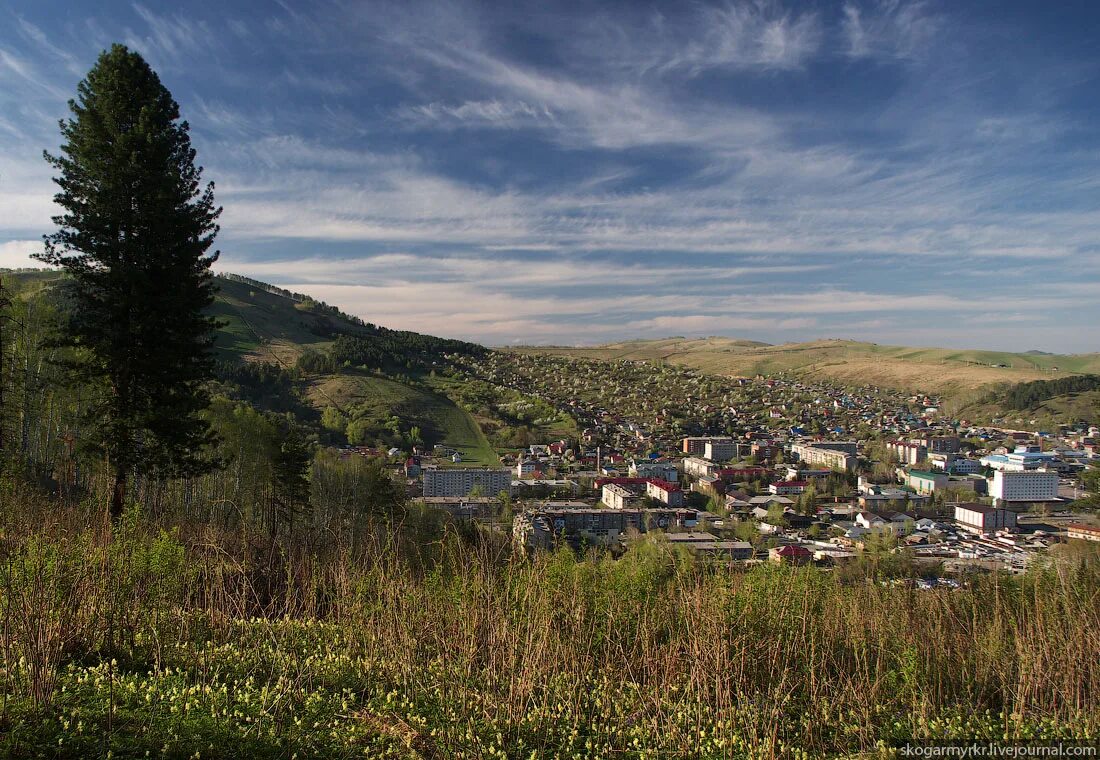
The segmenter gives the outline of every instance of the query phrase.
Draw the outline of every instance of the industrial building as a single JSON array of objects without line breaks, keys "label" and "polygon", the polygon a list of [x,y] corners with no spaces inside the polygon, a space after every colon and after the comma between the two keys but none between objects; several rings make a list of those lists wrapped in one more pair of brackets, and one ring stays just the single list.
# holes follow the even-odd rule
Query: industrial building
[{"label": "industrial building", "polygon": [[1006,509],[974,503],[963,503],[955,506],[955,519],[963,528],[982,533],[989,533],[1003,529],[1016,529],[1017,519],[1016,513]]}]

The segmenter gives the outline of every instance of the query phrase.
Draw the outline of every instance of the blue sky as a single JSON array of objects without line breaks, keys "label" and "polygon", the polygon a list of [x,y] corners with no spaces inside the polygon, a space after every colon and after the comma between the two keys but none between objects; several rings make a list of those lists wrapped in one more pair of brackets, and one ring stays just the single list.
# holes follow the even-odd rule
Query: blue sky
[{"label": "blue sky", "polygon": [[832,337],[912,344],[1083,352],[1100,350],[1095,324],[1100,323],[1100,9],[1097,3],[856,1],[847,2],[397,3],[341,2],[0,2],[0,265],[21,266],[50,226],[53,187],[40,151],[58,145],[57,121],[99,51],[118,40],[144,53],[179,102],[223,211],[220,267],[312,294],[380,324],[491,343],[592,343],[632,337],[727,335],[777,342]]}]

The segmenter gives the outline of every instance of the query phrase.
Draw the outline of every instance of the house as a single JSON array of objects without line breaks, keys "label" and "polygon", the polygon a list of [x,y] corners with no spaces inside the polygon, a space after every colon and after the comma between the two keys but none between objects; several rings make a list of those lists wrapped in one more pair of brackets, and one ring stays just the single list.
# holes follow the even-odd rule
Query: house
[{"label": "house", "polygon": [[769,496],[758,496],[752,497],[748,500],[751,505],[766,507],[772,504],[780,504],[784,506],[790,506],[794,504],[792,500],[784,496],[778,496],[773,495]]},{"label": "house", "polygon": [[915,521],[910,515],[900,512],[890,512],[881,516],[887,520],[892,531],[898,534],[904,534],[911,533],[914,529],[915,525]]},{"label": "house", "polygon": [[774,548],[769,551],[769,559],[773,562],[778,564],[797,565],[804,565],[809,563],[812,558],[811,552],[805,548],[797,545],[792,544]]},{"label": "house", "polygon": [[884,529],[887,525],[887,521],[880,516],[870,512],[860,512],[856,517],[856,524],[864,529],[869,530]]}]

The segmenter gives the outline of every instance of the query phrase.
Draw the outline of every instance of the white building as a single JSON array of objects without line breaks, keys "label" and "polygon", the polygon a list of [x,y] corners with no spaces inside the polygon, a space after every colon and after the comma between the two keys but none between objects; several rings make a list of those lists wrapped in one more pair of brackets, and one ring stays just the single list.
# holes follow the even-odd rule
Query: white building
[{"label": "white building", "polygon": [[737,453],[737,443],[732,439],[725,439],[715,438],[705,442],[703,453],[704,457],[716,462],[720,462],[727,461],[736,457]]},{"label": "white building", "polygon": [[1002,529],[1014,529],[1017,523],[1016,514],[1010,510],[973,503],[955,505],[955,519],[963,528],[982,533],[989,533]]},{"label": "white building", "polygon": [[483,496],[495,496],[502,492],[512,493],[512,474],[508,468],[444,468],[428,467],[423,470],[423,495],[427,497],[450,496],[468,496],[477,487]]},{"label": "white building", "polygon": [[684,501],[684,496],[679,484],[654,479],[647,482],[647,495],[671,507],[679,507],[683,505]]},{"label": "white building", "polygon": [[816,442],[812,444],[793,444],[790,451],[802,462],[812,465],[819,465],[839,470],[854,468],[858,459],[855,454],[856,442]]},{"label": "white building", "polygon": [[1052,501],[1057,499],[1059,479],[1056,472],[1044,470],[1004,471],[995,471],[989,492],[995,504],[1000,505],[1004,503]]},{"label": "white building", "polygon": [[980,464],[998,471],[1015,472],[1039,469],[1055,459],[1054,453],[1038,451],[1035,446],[1018,446],[1014,452],[1003,454],[992,454],[981,458]]},{"label": "white building", "polygon": [[897,456],[900,463],[911,465],[915,465],[928,458],[928,449],[923,445],[908,441],[899,441],[892,442],[888,445],[890,450]]},{"label": "white building", "polygon": [[707,459],[696,457],[688,457],[683,460],[683,469],[686,474],[697,477],[711,476],[719,469],[715,463]]},{"label": "white building", "polygon": [[535,472],[540,469],[537,461],[529,459],[521,459],[516,466],[515,474],[517,479],[522,479],[534,477]]},{"label": "white building", "polygon": [[625,509],[635,507],[640,495],[638,491],[619,484],[608,483],[604,485],[602,489],[601,500],[606,506],[612,509]]},{"label": "white building", "polygon": [[652,478],[674,482],[678,482],[679,478],[679,472],[674,464],[670,462],[659,462],[640,460],[633,460],[629,468],[629,473],[631,477]]}]

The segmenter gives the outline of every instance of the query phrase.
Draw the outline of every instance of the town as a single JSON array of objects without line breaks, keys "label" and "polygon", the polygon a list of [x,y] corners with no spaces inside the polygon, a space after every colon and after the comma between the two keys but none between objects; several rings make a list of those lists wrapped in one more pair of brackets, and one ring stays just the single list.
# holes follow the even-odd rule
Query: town
[{"label": "town", "polygon": [[445,446],[389,451],[412,496],[428,506],[511,533],[516,552],[534,552],[564,546],[621,553],[647,533],[706,561],[745,564],[769,562],[837,567],[861,558],[888,557],[918,573],[1002,570],[1020,573],[1052,547],[1072,541],[1100,541],[1100,530],[1087,509],[1095,493],[1100,431],[1095,424],[1064,425],[1053,431],[1011,430],[979,425],[941,415],[938,398],[873,387],[851,388],[786,376],[730,378],[654,362],[609,362],[513,352],[493,352],[483,357],[449,356],[466,376],[515,393],[574,422],[576,435],[501,450],[499,467],[473,466]]}]

